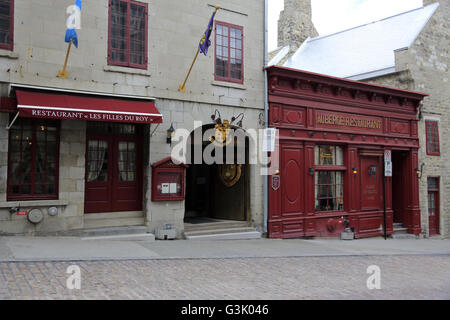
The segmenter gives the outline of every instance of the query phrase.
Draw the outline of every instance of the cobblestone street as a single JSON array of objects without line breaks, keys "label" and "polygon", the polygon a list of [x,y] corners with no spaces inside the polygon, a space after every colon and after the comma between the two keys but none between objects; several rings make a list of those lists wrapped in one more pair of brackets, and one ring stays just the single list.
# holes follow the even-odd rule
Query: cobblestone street
[{"label": "cobblestone street", "polygon": [[[0,263],[0,299],[206,299],[366,299],[450,299],[450,256],[411,256],[312,257],[286,258],[189,259],[159,260],[145,260],[62,262],[8,262]],[[81,290],[67,290],[66,282],[69,275],[65,272],[70,265],[78,265],[81,270]],[[368,290],[366,284],[369,275],[366,268],[371,265],[378,265],[381,270],[381,290]]]}]

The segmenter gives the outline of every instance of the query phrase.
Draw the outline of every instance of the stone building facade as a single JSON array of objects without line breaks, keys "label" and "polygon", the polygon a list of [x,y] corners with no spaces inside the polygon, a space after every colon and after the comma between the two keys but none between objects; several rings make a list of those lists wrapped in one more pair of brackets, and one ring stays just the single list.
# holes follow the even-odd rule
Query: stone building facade
[{"label": "stone building facade", "polygon": [[[449,13],[449,0],[441,0],[437,6],[436,1],[424,0],[423,7],[433,5],[433,13],[414,40],[410,46],[395,50],[395,68],[378,76],[374,74],[362,75],[355,79],[370,83],[384,85],[402,89],[425,92],[430,95],[424,99],[423,104],[418,113],[420,146],[419,153],[419,176],[421,219],[422,235],[427,236],[439,234],[443,237],[450,237],[450,201],[448,195],[450,191],[450,172],[448,164],[450,160],[449,147],[449,113],[450,105],[449,64],[450,28],[448,19]],[[425,131],[427,122],[437,123],[439,147],[439,152],[432,154],[427,150],[427,143],[430,143],[430,132]],[[315,33],[311,33],[310,28],[302,29],[302,25],[306,24],[305,19],[311,21],[311,17],[302,16],[297,22],[297,32],[304,32],[303,40],[311,36],[311,41],[315,40]],[[289,20],[281,14],[279,25],[283,27],[278,32],[283,35],[291,33],[289,28],[284,27]],[[341,46],[342,54],[351,53],[353,47],[361,44],[349,43]],[[435,223],[435,231],[430,224],[430,215],[434,215],[437,210],[439,217]],[[301,5],[297,3],[297,9],[302,10],[309,4],[310,0],[303,0]],[[296,1],[286,0],[285,7],[295,5]],[[280,36],[280,44],[286,45],[284,40],[287,36]],[[289,57],[285,57],[277,62],[283,65]],[[329,75],[335,75],[330,67]],[[294,44],[297,48],[304,42]],[[361,57],[369,60],[375,57]],[[383,34],[378,34],[377,37],[383,37]],[[314,72],[314,68],[307,70]],[[437,182],[437,186],[430,186]],[[295,16],[291,12],[291,18]],[[321,73],[325,71],[315,71]]]},{"label": "stone building facade", "polygon": [[[449,13],[449,0],[441,0],[436,11],[417,38],[412,46],[406,49],[395,51],[396,70],[394,74],[363,80],[372,83],[386,85],[411,90],[416,90],[429,93],[429,97],[424,99],[422,108],[419,114],[419,135],[421,139],[421,146],[419,154],[419,161],[423,168],[420,181],[420,199],[422,218],[422,231],[429,237],[429,224],[428,213],[429,209],[428,192],[428,178],[439,177],[440,201],[439,205],[440,217],[440,234],[445,237],[450,237],[450,200],[446,195],[450,194],[450,171],[448,163],[450,159],[449,148],[450,131],[448,131],[450,117],[448,113],[450,109],[450,74],[449,70],[450,58],[448,50],[450,43],[450,25],[448,19]],[[426,145],[427,137],[425,124],[427,120],[438,121],[440,149],[440,155],[428,155]],[[436,1],[424,0],[424,6],[434,3]]]},{"label": "stone building facade", "polygon": [[[0,234],[60,234],[68,231],[92,228],[130,226],[147,226],[150,232],[169,224],[176,228],[178,238],[182,235],[187,208],[185,200],[152,202],[152,164],[170,156],[173,146],[167,142],[169,128],[182,129],[192,132],[200,121],[204,126],[214,127],[211,117],[217,111],[223,119],[230,120],[242,114],[242,129],[260,129],[264,103],[264,75],[263,71],[264,51],[264,2],[258,0],[244,1],[218,1],[221,7],[215,18],[215,27],[220,23],[222,35],[221,48],[216,45],[217,29],[213,31],[208,55],[199,54],[183,94],[177,90],[185,77],[214,8],[205,0],[190,0],[186,2],[159,0],[147,1],[115,0],[83,1],[78,49],[72,46],[68,63],[68,79],[57,78],[58,70],[62,68],[67,48],[64,37],[67,6],[73,5],[73,0],[44,0],[39,1],[13,0],[0,2],[0,10],[8,12],[4,4],[11,5],[10,30],[11,46],[0,47],[0,77],[2,104],[0,115]],[[142,171],[139,187],[143,194],[138,203],[139,210],[103,210],[86,214],[87,166],[89,145],[88,134],[91,126],[96,130],[96,122],[56,119],[59,129],[57,184],[56,196],[51,199],[15,198],[11,193],[11,146],[12,132],[6,128],[14,121],[13,128],[23,121],[22,116],[15,119],[18,91],[47,95],[63,95],[100,99],[122,99],[126,101],[154,104],[163,117],[162,125],[148,124],[138,125],[139,134],[135,133],[133,147],[143,146],[135,172]],[[114,5],[133,22],[123,30],[129,34],[136,31],[135,15],[142,14],[146,28],[142,27],[145,50],[142,66],[112,63],[111,48],[111,10]],[[259,164],[246,166],[245,207],[245,220],[261,230],[263,225],[263,177],[259,173]],[[240,69],[241,75],[219,74],[215,62]],[[39,209],[43,216],[42,222],[33,225],[22,212],[28,213],[33,209]],[[231,59],[225,53],[216,60],[217,50],[236,48]],[[50,207],[57,207],[57,215],[47,214]],[[187,193],[191,192],[189,181],[183,181]],[[113,123],[102,122],[106,127],[115,128]]]}]

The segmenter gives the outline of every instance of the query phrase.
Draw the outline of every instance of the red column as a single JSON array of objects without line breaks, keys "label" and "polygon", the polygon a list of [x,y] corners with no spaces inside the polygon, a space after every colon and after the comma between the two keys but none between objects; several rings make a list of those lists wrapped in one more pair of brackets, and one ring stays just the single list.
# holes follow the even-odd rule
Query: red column
[{"label": "red column", "polygon": [[[351,214],[360,210],[360,196],[359,192],[360,188],[360,166],[357,147],[349,146],[347,150],[347,171],[346,180],[344,186],[344,193],[345,201],[344,206],[346,207],[346,211],[350,213],[349,218],[350,227],[353,228],[356,235],[359,233],[359,217]],[[356,169],[357,173],[355,174],[352,169]]]},{"label": "red column", "polygon": [[406,211],[406,222],[409,233],[416,234],[420,234],[421,232],[420,214],[419,195],[419,185],[416,170],[418,167],[418,150],[414,149],[409,153],[408,158],[407,173],[408,179],[408,183],[405,189],[409,196]]},{"label": "red column", "polygon": [[314,151],[315,143],[306,142],[305,145],[305,156],[304,175],[305,179],[304,183],[305,197],[305,210],[306,216],[313,216],[315,213],[315,200],[314,175],[315,174],[311,175],[310,168],[314,168]]},{"label": "red column", "polygon": [[304,189],[305,193],[304,202],[304,209],[305,215],[304,224],[305,236],[316,236],[316,225],[315,220],[313,217],[315,214],[315,173],[311,174],[310,168],[314,168],[314,152],[315,144],[310,142],[305,142],[304,163]]},{"label": "red column", "polygon": [[281,175],[280,173],[276,175],[268,176],[268,187],[269,191],[268,206],[268,238],[282,238],[282,227],[281,204]]},{"label": "red column", "polygon": [[[393,211],[392,190],[392,177],[384,177],[385,181],[385,206],[386,213],[385,211],[386,217],[386,231],[387,235],[392,235],[393,233]],[[383,169],[383,177],[384,175],[384,167]]]}]

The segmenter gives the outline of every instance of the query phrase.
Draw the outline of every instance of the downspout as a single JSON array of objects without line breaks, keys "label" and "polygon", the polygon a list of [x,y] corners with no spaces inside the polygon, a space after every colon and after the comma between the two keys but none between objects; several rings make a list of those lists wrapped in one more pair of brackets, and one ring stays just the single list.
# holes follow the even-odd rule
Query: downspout
[{"label": "downspout", "polygon": [[[268,106],[269,108],[268,101],[268,73],[266,68],[268,63],[268,0],[265,0],[264,5],[264,127],[268,129]],[[268,221],[268,175],[264,175],[264,233],[267,234],[268,228],[267,229]]]}]

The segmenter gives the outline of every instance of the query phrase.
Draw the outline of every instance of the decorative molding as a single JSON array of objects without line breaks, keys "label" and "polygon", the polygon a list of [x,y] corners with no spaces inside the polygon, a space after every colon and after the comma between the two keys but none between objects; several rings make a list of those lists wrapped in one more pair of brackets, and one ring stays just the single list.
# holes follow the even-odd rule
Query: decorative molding
[{"label": "decorative molding", "polygon": [[141,69],[132,68],[116,66],[105,65],[102,69],[106,72],[113,72],[138,75],[146,76],[150,77],[151,75],[150,71]]}]

